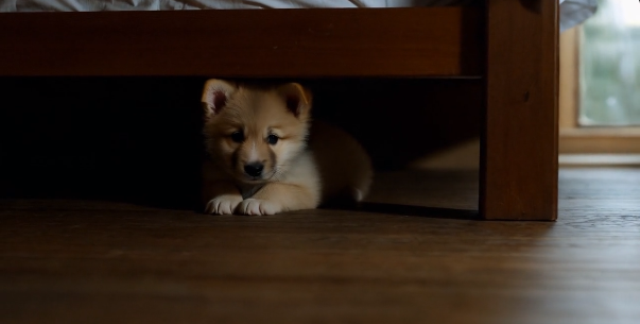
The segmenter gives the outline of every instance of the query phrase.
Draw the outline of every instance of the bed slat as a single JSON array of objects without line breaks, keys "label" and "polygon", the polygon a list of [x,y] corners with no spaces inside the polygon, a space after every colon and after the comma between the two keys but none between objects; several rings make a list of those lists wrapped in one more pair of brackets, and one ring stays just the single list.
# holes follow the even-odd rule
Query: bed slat
[{"label": "bed slat", "polygon": [[43,13],[0,13],[0,76],[175,76],[282,77],[399,76],[476,76],[483,72],[483,31],[482,12],[476,8],[444,8],[265,10],[228,10],[141,12]]}]

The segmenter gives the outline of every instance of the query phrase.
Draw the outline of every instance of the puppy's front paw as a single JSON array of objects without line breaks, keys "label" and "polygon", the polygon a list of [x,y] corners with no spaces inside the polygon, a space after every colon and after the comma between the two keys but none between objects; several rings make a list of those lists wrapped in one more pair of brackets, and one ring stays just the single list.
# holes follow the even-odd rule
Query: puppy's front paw
[{"label": "puppy's front paw", "polygon": [[250,198],[242,201],[238,208],[238,212],[247,215],[254,215],[258,216],[263,215],[272,215],[281,211],[281,207],[274,203],[264,200]]},{"label": "puppy's front paw", "polygon": [[210,214],[228,215],[233,214],[233,212],[242,201],[242,196],[238,195],[222,195],[216,197],[208,202],[205,211]]}]

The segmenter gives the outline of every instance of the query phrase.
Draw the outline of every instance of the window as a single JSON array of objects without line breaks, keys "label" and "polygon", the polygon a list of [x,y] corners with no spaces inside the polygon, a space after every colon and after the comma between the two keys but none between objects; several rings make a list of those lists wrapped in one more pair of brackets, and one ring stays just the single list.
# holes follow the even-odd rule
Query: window
[{"label": "window", "polygon": [[578,122],[581,126],[619,126],[640,125],[640,5],[638,1],[626,0],[605,0],[599,2],[599,9],[592,18],[587,20],[580,30],[580,102]]},{"label": "window", "polygon": [[[598,12],[582,25],[564,32],[560,36],[560,138],[559,149],[562,154],[640,154],[640,5],[638,1],[630,0],[599,0]],[[640,161],[640,155],[637,155],[636,161]]]}]

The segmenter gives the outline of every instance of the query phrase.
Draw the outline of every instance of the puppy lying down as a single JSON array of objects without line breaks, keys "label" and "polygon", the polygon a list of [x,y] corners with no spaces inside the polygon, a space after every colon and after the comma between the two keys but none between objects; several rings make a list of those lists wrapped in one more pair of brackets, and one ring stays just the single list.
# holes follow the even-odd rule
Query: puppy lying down
[{"label": "puppy lying down", "polygon": [[373,171],[370,159],[359,143],[345,132],[326,124],[311,120],[312,96],[309,90],[297,83],[280,84],[269,87],[241,84],[215,79],[206,81],[202,98],[205,114],[204,132],[206,149],[208,156],[203,165],[203,201],[207,213],[223,214],[269,215],[281,212],[316,208],[322,203],[340,201],[360,202],[367,194],[372,181]]}]

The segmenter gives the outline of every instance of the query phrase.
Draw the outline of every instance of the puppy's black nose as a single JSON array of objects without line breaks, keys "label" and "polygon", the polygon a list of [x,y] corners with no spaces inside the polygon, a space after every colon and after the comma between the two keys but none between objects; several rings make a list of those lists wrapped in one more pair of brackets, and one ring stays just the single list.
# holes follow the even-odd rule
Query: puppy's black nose
[{"label": "puppy's black nose", "polygon": [[264,169],[264,165],[260,162],[256,162],[254,163],[247,164],[244,166],[244,170],[246,174],[252,177],[259,177]]}]

